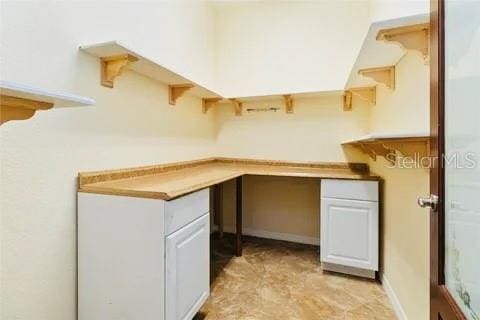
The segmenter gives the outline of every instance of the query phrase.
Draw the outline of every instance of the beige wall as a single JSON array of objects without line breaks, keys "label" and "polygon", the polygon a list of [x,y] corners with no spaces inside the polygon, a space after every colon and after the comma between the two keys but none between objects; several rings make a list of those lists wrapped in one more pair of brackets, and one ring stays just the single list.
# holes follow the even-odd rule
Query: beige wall
[{"label": "beige wall", "polygon": [[[244,232],[256,236],[276,239],[285,239],[296,242],[319,244],[319,205],[320,187],[318,179],[312,179],[280,177],[246,176],[244,180]],[[235,232],[235,181],[230,181],[224,184],[224,223],[226,232]]]},{"label": "beige wall", "polygon": [[370,0],[370,17],[371,21],[376,21],[393,19],[398,18],[404,16],[420,14],[429,14],[430,6],[430,0],[407,0],[409,1],[401,0]]},{"label": "beige wall", "polygon": [[[382,114],[382,101],[374,109],[364,104],[354,105],[354,112],[343,112],[340,96],[298,99],[294,115],[286,115],[283,110],[276,113],[255,113],[236,118],[228,105],[206,115],[201,114],[200,100],[187,96],[181,98],[175,107],[168,106],[166,86],[129,71],[116,81],[114,90],[99,86],[99,64],[97,59],[78,51],[78,45],[113,40],[118,40],[196,81],[209,86],[230,81],[233,87],[223,89],[236,94],[247,87],[250,95],[258,91],[319,90],[318,83],[335,87],[347,76],[368,25],[364,3],[354,3],[359,18],[347,22],[359,33],[342,34],[339,48],[325,52],[321,48],[331,49],[331,38],[318,41],[321,35],[329,36],[331,30],[318,23],[331,20],[317,19],[312,10],[298,8],[297,13],[306,17],[307,25],[290,22],[296,32],[282,32],[281,18],[270,21],[257,17],[254,30],[242,24],[246,33],[238,38],[246,49],[233,50],[236,44],[218,49],[220,40],[228,38],[230,28],[216,40],[215,20],[219,16],[203,1],[147,1],[133,4],[126,2],[1,2],[1,79],[81,94],[95,98],[96,106],[83,108],[57,109],[39,113],[27,121],[6,123],[0,127],[1,194],[0,209],[1,272],[0,285],[0,319],[75,320],[76,234],[76,176],[78,171],[145,165],[219,155],[306,161],[325,161],[368,160],[355,152],[346,155],[339,145],[342,141],[367,132],[370,127],[382,129],[379,123],[417,126],[404,111],[417,112],[423,104],[409,104],[416,101],[409,93],[395,99],[379,90],[379,99],[391,99],[387,106],[395,106],[396,117],[389,117],[389,113]],[[268,232],[288,234],[299,240],[314,241],[318,234],[318,181],[306,179],[247,177],[246,182],[246,226]],[[424,279],[419,272],[425,265],[421,244],[426,236],[421,234],[423,212],[413,215],[413,206],[407,215],[395,206],[386,213],[385,247],[390,249],[384,256],[384,269],[412,319],[423,312],[406,294],[413,291],[425,300]],[[408,200],[421,191],[416,187],[425,182],[421,175],[398,173],[389,177],[387,198],[393,197],[399,185],[391,182],[404,181],[402,191]],[[414,230],[419,233],[402,235],[393,223],[400,223],[408,231]],[[316,64],[325,57],[321,54],[330,54],[332,65]],[[415,179],[415,190],[405,189],[410,175]],[[244,68],[250,54],[259,59]],[[412,74],[412,88],[419,91],[413,83],[424,81]],[[229,61],[226,54],[218,51],[239,54]],[[413,60],[405,60],[415,68],[422,68]],[[248,34],[254,37],[253,43],[244,40]],[[280,101],[260,102],[276,106]],[[409,281],[402,281],[399,273],[409,277]],[[278,56],[271,65],[263,63]],[[219,75],[219,70],[225,70],[227,74]],[[394,101],[409,101],[408,105]]]},{"label": "beige wall", "polygon": [[[429,69],[418,53],[410,52],[402,58],[396,67],[396,89],[392,91],[379,84],[377,91],[377,104],[373,106],[356,102],[352,112],[343,112],[340,99],[330,98],[306,99],[299,103],[294,115],[263,113],[234,118],[233,111],[226,107],[217,113],[217,139],[224,155],[257,158],[275,154],[275,159],[329,161],[364,161],[369,163],[373,172],[380,175],[385,181],[382,245],[381,258],[382,273],[389,281],[408,319],[427,319],[429,310],[429,225],[428,212],[416,206],[416,197],[429,194],[429,172],[424,169],[388,169],[389,163],[381,158],[374,162],[348,149],[342,151],[341,142],[368,132],[429,132]],[[245,233],[262,236],[277,237],[310,243],[318,243],[319,231],[318,180],[262,177],[247,177],[244,188],[245,196],[244,221]],[[234,230],[234,183],[227,183],[225,189],[224,218],[227,230]],[[260,103],[256,106],[274,104]]]},{"label": "beige wall", "polygon": [[[286,114],[283,99],[244,103],[244,111],[241,117],[235,116],[231,105],[220,105],[216,111],[216,133],[219,153],[224,156],[302,161],[346,162],[346,152],[350,152],[357,156],[361,155],[351,150],[342,150],[341,142],[360,135],[366,134],[368,130],[370,109],[367,104],[359,100],[351,112],[343,112],[343,95],[295,99],[294,114]],[[246,112],[247,108],[266,108],[275,107],[281,108],[276,112]]]},{"label": "beige wall", "polygon": [[77,46],[87,43],[117,39],[138,47],[170,65],[200,78],[211,68],[212,54],[202,49],[207,46],[211,26],[210,11],[203,4],[143,3],[134,5],[94,2],[1,2],[1,73],[2,79],[26,83],[55,90],[69,91],[95,98],[97,102],[93,107],[55,109],[39,113],[30,120],[4,123],[0,129],[1,194],[0,198],[1,294],[0,318],[6,320],[76,320],[76,175],[80,171],[135,166],[207,157],[215,153],[214,114],[201,114],[201,101],[190,97],[181,98],[173,109],[168,103],[166,87],[158,82],[128,71],[116,81],[114,90],[99,86],[99,60],[79,51]]},{"label": "beige wall", "polygon": [[334,90],[342,89],[347,79],[369,26],[369,2],[365,0],[347,1],[311,1],[297,0],[290,1],[219,1],[216,7],[217,19],[216,37],[217,45],[216,81],[221,92],[230,97],[260,95],[279,93]]},{"label": "beige wall", "polygon": [[[395,293],[408,319],[429,319],[429,211],[419,208],[416,203],[417,196],[429,195],[429,171],[425,169],[387,169],[388,163],[381,158],[377,162],[370,161],[371,170],[380,175],[385,180],[383,224],[382,255],[383,276],[387,278]],[[429,132],[429,69],[417,53],[411,51],[396,65],[396,88],[393,92],[380,85],[377,97],[377,105],[372,109],[371,124],[372,131],[382,131],[399,132],[403,131],[420,132]]]},{"label": "beige wall", "polygon": [[[223,105],[217,108],[216,119],[217,143],[222,156],[248,158],[327,162],[368,161],[364,155],[355,150],[341,148],[341,143],[353,137],[363,135],[368,132],[370,109],[366,103],[358,100],[352,112],[343,112],[343,97],[338,95],[321,97],[296,99],[294,113],[286,115],[282,99],[245,103],[244,110],[250,108],[280,107],[278,112],[245,112],[242,117],[235,116],[231,106]],[[319,179],[307,179],[256,177],[245,177],[244,229],[247,234],[276,238],[315,244],[319,244]],[[225,188],[225,230],[234,230],[234,182],[229,182]]]}]

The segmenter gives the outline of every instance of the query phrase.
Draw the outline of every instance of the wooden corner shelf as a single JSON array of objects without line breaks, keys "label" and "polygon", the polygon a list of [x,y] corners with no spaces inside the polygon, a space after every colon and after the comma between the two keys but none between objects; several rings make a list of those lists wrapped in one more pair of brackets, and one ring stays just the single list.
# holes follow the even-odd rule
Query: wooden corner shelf
[{"label": "wooden corner shelf", "polygon": [[[219,101],[220,103],[229,102],[235,107],[235,115],[242,115],[241,106],[237,105],[238,102],[242,103],[252,103],[250,102],[260,103],[265,102],[266,104],[283,105],[287,114],[293,114],[295,111],[295,103],[296,99],[310,98],[331,97],[333,96],[340,97],[344,94],[344,90],[333,90],[329,91],[323,91],[301,92],[297,92],[286,94],[281,93],[259,96],[245,96],[230,98]],[[278,107],[276,108],[269,108],[270,110],[279,109]]]},{"label": "wooden corner shelf", "polygon": [[[425,27],[429,21],[429,14],[421,14],[417,15],[407,16],[395,19],[379,21],[372,23],[368,31],[346,84],[345,88],[360,87],[364,87],[382,83],[391,89],[395,88],[394,75],[394,67],[406,53],[404,49],[417,49],[428,54],[428,40],[426,44],[425,41]],[[391,41],[394,41],[402,45],[390,45]]]},{"label": "wooden corner shelf", "polygon": [[120,75],[123,70],[128,69],[132,70],[138,73],[154,79],[169,86],[169,103],[174,105],[177,98],[181,96],[186,90],[194,96],[202,98],[220,98],[221,95],[179,74],[169,69],[153,59],[146,57],[140,53],[132,50],[116,41],[111,41],[90,45],[80,46],[80,50],[84,51],[100,59],[101,63],[102,77],[102,85],[112,88],[114,79]]},{"label": "wooden corner shelf", "polygon": [[72,94],[51,91],[22,84],[5,81],[0,81],[0,125],[11,120],[25,120],[31,118],[38,110],[47,110],[56,107],[68,107],[92,105],[96,102],[93,99]]},{"label": "wooden corner shelf", "polygon": [[416,160],[429,155],[430,141],[429,133],[380,133],[382,134],[374,133],[342,143],[342,146],[349,146],[357,148],[369,156],[372,160],[376,161],[378,155],[379,156],[383,157],[391,163],[395,163],[397,157],[397,153],[400,153],[401,155],[411,157]]}]

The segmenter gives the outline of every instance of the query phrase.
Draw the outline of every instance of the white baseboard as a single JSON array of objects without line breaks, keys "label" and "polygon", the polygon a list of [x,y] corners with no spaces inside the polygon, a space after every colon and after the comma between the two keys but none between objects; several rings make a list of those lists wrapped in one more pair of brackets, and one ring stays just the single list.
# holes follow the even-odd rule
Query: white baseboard
[{"label": "white baseboard", "polygon": [[400,302],[389,282],[387,278],[382,274],[381,278],[382,282],[382,285],[389,299],[397,319],[400,320],[408,320],[408,319],[404,310],[400,303]]},{"label": "white baseboard", "polygon": [[[269,239],[280,240],[298,243],[314,245],[319,246],[320,244],[320,239],[315,237],[311,237],[292,234],[286,233],[273,232],[264,230],[260,230],[251,228],[243,228],[243,234],[245,235],[263,238]],[[230,233],[235,233],[235,226],[224,226],[224,231]]]}]

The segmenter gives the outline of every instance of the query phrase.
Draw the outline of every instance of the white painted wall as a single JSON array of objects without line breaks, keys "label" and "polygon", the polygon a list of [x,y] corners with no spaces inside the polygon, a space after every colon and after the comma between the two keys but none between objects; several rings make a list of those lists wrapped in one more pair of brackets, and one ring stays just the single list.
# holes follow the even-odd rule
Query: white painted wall
[{"label": "white painted wall", "polygon": [[404,16],[422,14],[428,14],[430,7],[430,0],[370,0],[370,18],[372,22],[383,20],[388,20],[398,18]]},{"label": "white painted wall", "polygon": [[217,48],[216,82],[220,91],[230,97],[294,92],[338,90],[343,88],[367,31],[369,24],[369,1],[254,1],[238,3],[221,3],[216,6],[217,22],[216,34]]},{"label": "white painted wall", "polygon": [[[228,104],[221,104],[216,110],[216,129],[218,149],[222,156],[233,157],[267,159],[277,159],[297,161],[309,161],[342,162],[348,161],[349,156],[341,146],[342,142],[368,133],[370,106],[358,98],[352,112],[343,112],[343,99],[341,95],[323,97],[294,99],[294,114],[286,114],[283,99],[269,100],[254,102],[246,102],[243,106],[243,115],[239,117],[234,115],[233,107]],[[264,108],[267,107],[277,107],[281,109],[276,112],[247,112],[247,108]],[[353,151],[351,154],[360,156],[359,160],[367,160]]]},{"label": "white painted wall", "polygon": [[[381,264],[383,273],[393,290],[407,319],[429,319],[429,215],[428,210],[418,207],[416,200],[418,196],[425,196],[429,194],[429,170],[420,168],[414,169],[388,168],[389,163],[380,157],[375,161],[369,161],[372,170],[384,179],[384,207],[382,221],[383,234],[381,238],[382,244]],[[396,66],[396,87],[394,91],[388,89],[384,86],[378,86],[377,93],[377,104],[372,110],[370,121],[370,127],[372,131],[381,132],[429,132],[430,115],[429,84],[429,68],[417,52],[409,52]]]},{"label": "white painted wall", "polygon": [[1,295],[0,318],[6,320],[74,320],[76,315],[76,176],[79,171],[135,166],[207,157],[215,153],[214,116],[201,114],[201,100],[187,97],[180,99],[175,107],[168,105],[167,91],[165,85],[128,71],[116,81],[114,90],[99,86],[99,63],[97,59],[77,50],[81,44],[117,39],[162,61],[167,65],[205,83],[210,82],[213,65],[212,36],[213,21],[210,9],[201,2],[88,2],[1,2],[1,73],[2,79],[27,83],[51,89],[68,91],[96,98],[96,106],[84,108],[56,109],[38,113],[31,120],[5,123],[0,129],[1,193],[0,201],[1,281],[0,287]]},{"label": "white painted wall", "polygon": [[[75,320],[75,268],[76,176],[79,171],[143,165],[206,157],[216,154],[235,156],[293,160],[338,161],[366,159],[358,154],[345,154],[339,145],[342,140],[367,131],[370,106],[355,103],[353,113],[343,113],[340,97],[297,100],[294,115],[263,113],[235,117],[229,106],[222,107],[206,116],[201,113],[200,100],[183,96],[174,108],[168,105],[166,86],[129,71],[116,81],[114,90],[99,86],[99,60],[77,50],[79,45],[116,39],[163,63],[168,67],[205,86],[218,87],[230,95],[337,89],[343,87],[369,24],[367,2],[260,2],[218,6],[214,10],[203,1],[173,1],[111,2],[1,2],[1,54],[0,67],[2,79],[81,94],[95,98],[98,104],[88,108],[56,109],[39,113],[27,121],[6,123],[0,127],[1,194],[0,205],[1,276],[1,295],[0,318],[8,320]],[[254,195],[270,189],[275,196],[294,182],[296,191],[285,196],[286,210],[268,212],[286,217],[301,211],[302,201],[310,202],[317,193],[314,184],[286,179],[270,180],[255,181],[257,188],[250,190],[253,201],[245,207],[268,209],[272,199],[264,202]],[[310,220],[318,209],[315,205],[302,211],[293,223],[273,226],[272,230],[314,237],[318,228],[301,223]],[[261,216],[256,214],[257,220],[246,220],[253,226],[268,230],[269,215]],[[393,286],[403,285],[391,279]]]}]

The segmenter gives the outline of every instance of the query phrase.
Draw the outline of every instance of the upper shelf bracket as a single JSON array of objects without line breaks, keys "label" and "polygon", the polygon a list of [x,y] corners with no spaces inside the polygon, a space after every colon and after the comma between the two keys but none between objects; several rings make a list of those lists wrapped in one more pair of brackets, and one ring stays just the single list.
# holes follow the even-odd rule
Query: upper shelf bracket
[{"label": "upper shelf bracket", "polygon": [[347,90],[346,91],[344,95],[344,111],[350,111],[352,110],[352,106],[353,96],[357,96],[373,105],[377,104],[376,103],[376,87],[374,86],[372,87],[367,87],[351,88]]},{"label": "upper shelf bracket", "polygon": [[380,67],[368,68],[360,69],[357,73],[361,75],[373,79],[375,82],[386,85],[389,88],[393,90],[395,89],[395,66],[387,66],[385,67]]},{"label": "upper shelf bracket", "polygon": [[236,117],[237,116],[241,116],[242,114],[243,103],[240,101],[236,99],[233,98],[229,100],[232,102],[232,103],[234,107]]},{"label": "upper shelf bracket", "polygon": [[294,101],[292,95],[283,95],[283,96],[285,103],[285,109],[287,114],[293,114],[294,112]]},{"label": "upper shelf bracket", "polygon": [[34,115],[37,110],[46,110],[51,109],[54,105],[53,103],[22,98],[5,95],[1,94],[0,97],[0,125],[8,121],[13,120],[25,120],[30,118]]},{"label": "upper shelf bracket", "polygon": [[216,105],[216,103],[223,99],[221,98],[203,98],[202,101],[202,111],[205,115],[207,113],[209,109]]},{"label": "upper shelf bracket", "polygon": [[404,26],[380,30],[377,35],[376,39],[382,41],[390,41],[395,42],[399,44],[404,48],[408,50],[415,50],[420,52],[425,60],[427,60],[429,55],[429,23],[421,23],[417,24]]},{"label": "upper shelf bracket", "polygon": [[124,69],[132,62],[138,61],[138,58],[130,54],[123,54],[121,55],[117,55],[105,57],[100,58],[101,68],[101,85],[110,88],[114,88],[114,79],[121,74]]},{"label": "upper shelf bracket", "polygon": [[178,98],[182,96],[185,92],[194,87],[194,85],[192,84],[179,84],[177,85],[170,85],[168,86],[169,100],[169,104],[171,105],[175,105]]}]

